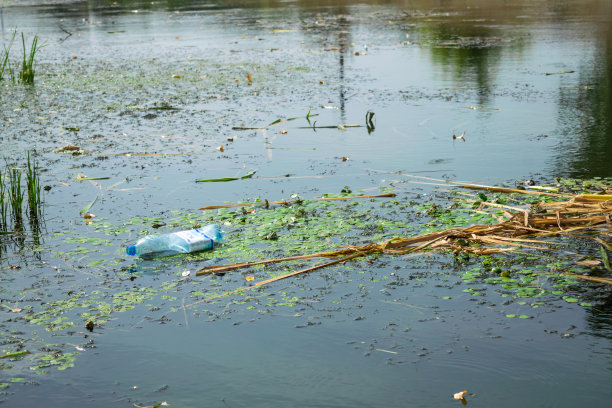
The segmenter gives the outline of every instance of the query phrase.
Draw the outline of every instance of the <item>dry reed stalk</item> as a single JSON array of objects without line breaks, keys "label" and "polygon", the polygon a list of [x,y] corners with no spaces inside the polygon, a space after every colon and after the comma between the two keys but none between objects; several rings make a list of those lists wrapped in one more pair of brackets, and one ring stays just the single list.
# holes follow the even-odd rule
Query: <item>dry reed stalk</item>
[{"label": "dry reed stalk", "polygon": [[[314,201],[322,201],[343,200],[363,198],[373,198],[396,197],[395,193],[382,193],[384,194],[370,195],[351,196],[339,197],[331,197],[315,198]],[[245,207],[257,205],[265,205],[265,203],[240,203],[236,204],[216,205],[211,206],[207,206],[199,208],[199,210],[219,209],[226,208]],[[305,200],[288,200],[282,201],[270,202],[266,205],[276,205],[296,203]]]},{"label": "dry reed stalk", "polygon": [[[609,214],[612,210],[611,199],[588,195],[573,196],[569,201],[550,205],[543,203],[542,208],[545,212],[531,213],[527,210],[511,214],[512,218],[506,221],[491,225],[477,225],[461,228],[451,228],[441,231],[429,233],[409,238],[395,238],[378,243],[347,247],[333,251],[259,261],[206,267],[197,271],[196,275],[219,272],[243,267],[320,257],[324,258],[344,256],[339,259],[259,282],[254,286],[261,286],[282,279],[347,261],[352,259],[377,253],[400,255],[432,248],[448,248],[456,252],[468,252],[480,255],[511,251],[518,247],[523,247],[541,250],[549,248],[529,244],[551,244],[546,241],[520,238],[528,235],[545,236],[562,234],[566,235],[577,230],[590,229],[610,223]],[[592,281],[612,284],[612,279],[600,278],[568,273],[568,275]],[[584,205],[594,205],[598,205],[587,212],[582,211]],[[470,246],[458,240],[490,246]],[[577,207],[581,210],[576,212]]]},{"label": "dry reed stalk", "polygon": [[531,195],[544,195],[554,197],[572,197],[571,195],[554,193],[539,191],[527,190],[508,188],[489,186],[484,185],[466,184],[462,184],[451,182],[450,183],[452,186],[476,190],[486,190],[495,192],[510,193],[515,193]]}]

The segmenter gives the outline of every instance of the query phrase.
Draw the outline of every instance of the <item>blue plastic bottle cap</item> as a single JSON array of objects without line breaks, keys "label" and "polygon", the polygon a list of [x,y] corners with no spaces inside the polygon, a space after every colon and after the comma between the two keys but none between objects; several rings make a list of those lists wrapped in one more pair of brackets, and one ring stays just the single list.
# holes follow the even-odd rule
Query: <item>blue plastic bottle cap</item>
[{"label": "blue plastic bottle cap", "polygon": [[133,245],[126,247],[126,253],[129,255],[136,255],[136,247]]}]

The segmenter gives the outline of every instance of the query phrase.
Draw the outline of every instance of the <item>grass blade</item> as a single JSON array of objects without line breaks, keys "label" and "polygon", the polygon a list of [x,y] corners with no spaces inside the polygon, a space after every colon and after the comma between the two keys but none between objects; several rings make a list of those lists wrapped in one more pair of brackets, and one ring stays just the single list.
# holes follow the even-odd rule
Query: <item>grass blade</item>
[{"label": "grass blade", "polygon": [[4,46],[4,52],[2,56],[2,59],[0,63],[0,81],[3,80],[5,71],[8,67],[8,71],[12,78],[13,77],[12,70],[10,64],[9,56],[11,48],[17,33],[17,31],[15,30],[11,39],[9,42],[8,47]]},{"label": "grass blade", "polygon": [[23,203],[23,191],[21,188],[21,171],[17,168],[8,168],[9,182],[9,201],[16,230],[21,230],[23,223],[22,209]]},{"label": "grass blade", "polygon": [[241,177],[239,178],[242,179],[247,179],[252,178],[252,177],[257,171],[258,170],[254,170]]},{"label": "grass blade", "polygon": [[2,171],[0,171],[0,230],[5,232],[8,228],[7,223],[7,215],[8,207],[5,200],[6,196],[6,193]]},{"label": "grass blade", "polygon": [[607,253],[604,247],[602,246],[600,246],[600,251],[602,258],[603,263],[607,270],[612,270]]},{"label": "grass blade", "polygon": [[40,181],[38,174],[38,166],[35,160],[30,158],[30,152],[27,152],[27,170],[26,175],[27,187],[28,203],[30,215],[31,218],[36,218],[40,215],[41,193]]},{"label": "grass blade", "polygon": [[252,178],[252,177],[257,171],[258,170],[254,170],[240,177],[229,177],[210,179],[205,179],[195,180],[196,183],[205,182],[225,182]]},{"label": "grass blade", "polygon": [[91,203],[84,207],[80,210],[80,214],[82,214],[87,213],[97,200],[99,196],[97,195]]}]

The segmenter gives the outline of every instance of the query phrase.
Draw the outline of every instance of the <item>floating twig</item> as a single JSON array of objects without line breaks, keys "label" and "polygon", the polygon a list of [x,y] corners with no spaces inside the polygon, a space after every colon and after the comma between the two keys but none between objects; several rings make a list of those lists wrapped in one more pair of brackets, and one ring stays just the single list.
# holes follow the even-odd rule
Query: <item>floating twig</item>
[{"label": "floating twig", "polygon": [[550,72],[545,73],[545,75],[549,76],[550,75],[554,75],[567,74],[576,72],[573,70],[567,70],[569,71]]}]

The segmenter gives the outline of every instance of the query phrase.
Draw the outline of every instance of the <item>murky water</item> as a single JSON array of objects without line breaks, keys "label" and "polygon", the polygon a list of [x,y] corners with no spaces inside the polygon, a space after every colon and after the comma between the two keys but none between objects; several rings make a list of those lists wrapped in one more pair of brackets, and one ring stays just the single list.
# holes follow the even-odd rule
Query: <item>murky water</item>
[{"label": "murky water", "polygon": [[[203,262],[190,259],[133,264],[122,252],[125,245],[152,231],[151,220],[168,223],[167,229],[189,226],[192,208],[259,198],[276,201],[297,193],[307,199],[349,188],[371,193],[393,185],[401,202],[427,198],[435,190],[401,174],[510,185],[527,178],[543,183],[559,177],[612,177],[612,53],[611,4],[607,1],[515,1],[504,6],[454,1],[364,2],[332,1],[81,2],[44,5],[8,5],[0,9],[2,43],[6,45],[15,26],[29,42],[36,33],[45,45],[37,56],[37,75],[34,87],[0,81],[0,141],[7,164],[22,165],[25,150],[35,150],[46,191],[42,243],[28,234],[25,244],[4,235],[1,248],[3,353],[21,344],[33,355],[2,366],[3,400],[10,406],[98,407],[167,404],[177,407],[400,407],[457,406],[452,394],[467,388],[470,406],[605,407],[612,397],[612,324],[609,289],[594,285],[576,289],[586,307],[557,298],[533,308],[499,290],[461,278],[475,264],[458,265],[452,257],[433,255],[363,260],[278,283],[251,299],[202,304],[200,292],[236,289],[252,271],[181,280],[181,272],[198,269]],[[28,322],[8,309],[31,307],[25,312],[39,312],[46,303],[69,300],[80,293],[91,310],[113,298],[116,308],[127,291],[135,308],[111,314],[110,320],[89,334],[73,300],[57,318],[77,322],[54,332]],[[33,358],[54,351],[56,355],[77,352],[72,368],[37,373]],[[225,183],[193,183],[197,179],[242,176],[256,169],[254,178]],[[78,212],[94,201],[95,223],[87,226]],[[78,145],[87,153],[79,156],[54,152],[66,144]],[[16,62],[22,53],[20,41],[11,49]],[[76,182],[77,174],[105,179]],[[268,126],[277,119],[298,119]],[[478,286],[478,297],[467,290]]]}]

